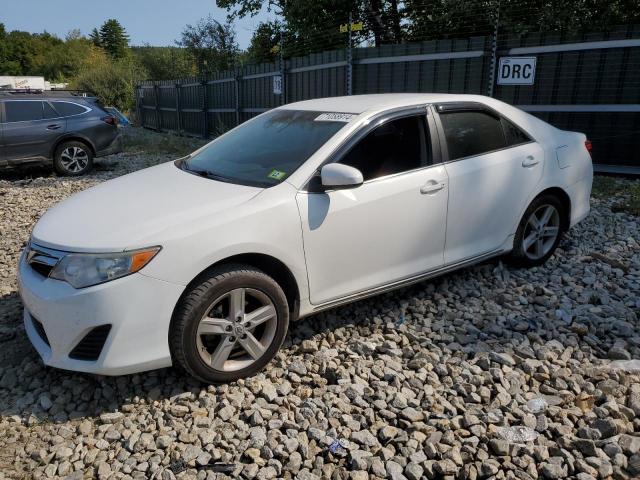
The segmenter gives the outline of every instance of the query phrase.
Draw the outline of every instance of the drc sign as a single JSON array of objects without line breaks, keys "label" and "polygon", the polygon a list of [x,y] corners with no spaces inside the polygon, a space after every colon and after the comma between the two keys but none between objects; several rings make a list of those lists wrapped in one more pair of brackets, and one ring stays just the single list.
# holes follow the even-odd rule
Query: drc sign
[{"label": "drc sign", "polygon": [[536,57],[500,57],[497,83],[500,85],[534,85],[536,63]]}]

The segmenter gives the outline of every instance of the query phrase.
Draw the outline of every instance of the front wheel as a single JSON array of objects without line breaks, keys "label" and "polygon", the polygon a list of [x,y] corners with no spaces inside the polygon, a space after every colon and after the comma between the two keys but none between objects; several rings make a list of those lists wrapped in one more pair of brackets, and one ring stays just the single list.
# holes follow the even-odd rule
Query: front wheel
[{"label": "front wheel", "polygon": [[173,359],[191,375],[207,383],[217,383],[228,382],[253,375],[259,371],[274,357],[284,340],[288,328],[289,310],[286,297],[280,286],[269,276],[253,267],[240,265],[229,265],[212,271],[186,293],[175,312],[170,331],[170,342]]},{"label": "front wheel", "polygon": [[542,265],[555,251],[561,239],[564,227],[563,222],[563,204],[553,195],[544,195],[535,199],[527,209],[518,227],[514,240],[514,248],[507,258],[510,263],[522,267],[530,267]]}]

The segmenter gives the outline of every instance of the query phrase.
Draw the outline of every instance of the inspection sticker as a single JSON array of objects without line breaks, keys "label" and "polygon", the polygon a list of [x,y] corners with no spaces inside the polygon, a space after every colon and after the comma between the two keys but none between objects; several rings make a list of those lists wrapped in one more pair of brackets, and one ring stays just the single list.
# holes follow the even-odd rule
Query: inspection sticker
[{"label": "inspection sticker", "polygon": [[323,113],[314,119],[314,121],[329,121],[348,122],[356,115],[348,113]]},{"label": "inspection sticker", "polygon": [[282,179],[286,176],[286,172],[280,171],[276,169],[274,169],[266,176],[271,179],[280,180]]}]

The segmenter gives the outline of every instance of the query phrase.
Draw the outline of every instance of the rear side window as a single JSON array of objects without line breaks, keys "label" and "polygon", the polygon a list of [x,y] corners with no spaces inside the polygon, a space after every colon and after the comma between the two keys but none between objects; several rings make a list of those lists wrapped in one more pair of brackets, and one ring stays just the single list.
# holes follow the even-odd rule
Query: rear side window
[{"label": "rear side window", "polygon": [[69,102],[57,101],[52,101],[53,105],[59,115],[63,117],[81,114],[86,112],[87,110],[86,108],[80,105],[73,103]]},{"label": "rear side window", "polygon": [[6,122],[15,122],[39,120],[43,119],[43,101],[33,101],[30,100],[26,101],[4,101]]},{"label": "rear side window", "polygon": [[479,155],[506,147],[507,145],[502,125],[500,119],[482,111],[441,112],[440,117],[443,125],[450,161],[466,157]]},{"label": "rear side window", "polygon": [[502,117],[502,121],[507,142],[509,146],[513,146],[529,142],[532,140],[526,133],[509,121]]},{"label": "rear side window", "polygon": [[49,119],[58,118],[60,115],[53,109],[49,103],[45,101],[44,103],[43,101],[44,113],[44,117],[45,119]]}]

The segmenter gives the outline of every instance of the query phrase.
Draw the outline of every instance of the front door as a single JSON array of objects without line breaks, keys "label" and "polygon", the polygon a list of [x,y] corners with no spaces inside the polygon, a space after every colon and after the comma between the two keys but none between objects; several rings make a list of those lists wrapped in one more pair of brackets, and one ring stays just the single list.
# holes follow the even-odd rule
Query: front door
[{"label": "front door", "polygon": [[304,245],[310,288],[310,302],[317,305],[343,297],[405,279],[443,265],[448,190],[446,172],[442,164],[433,164],[430,137],[424,114],[390,120],[373,129],[343,155],[335,160],[359,169],[363,173],[364,184],[352,189],[318,192],[302,191],[296,196],[302,221]]}]

